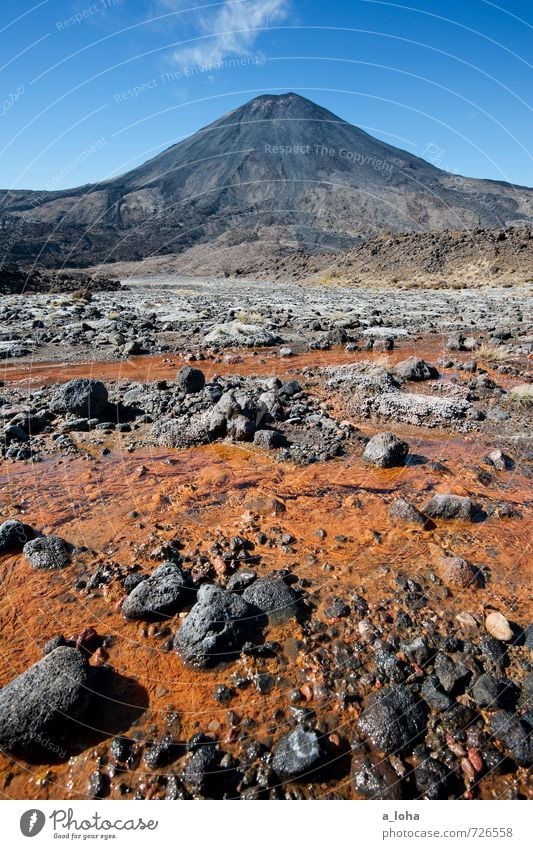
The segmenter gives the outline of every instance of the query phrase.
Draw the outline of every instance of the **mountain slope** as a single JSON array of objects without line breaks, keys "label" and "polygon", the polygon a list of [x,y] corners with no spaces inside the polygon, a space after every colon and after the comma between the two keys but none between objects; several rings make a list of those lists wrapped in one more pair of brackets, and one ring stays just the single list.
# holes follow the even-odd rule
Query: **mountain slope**
[{"label": "mountain slope", "polygon": [[533,190],[504,183],[456,177],[411,154],[381,142],[323,108],[296,94],[259,96],[128,173],[108,181],[61,192],[6,192],[0,199],[1,237],[11,258],[37,257],[50,264],[84,265],[114,260],[135,259],[155,254],[178,253],[194,245],[217,240],[222,244],[280,241],[311,252],[350,248],[371,235],[385,231],[418,231],[496,227],[533,221]]}]

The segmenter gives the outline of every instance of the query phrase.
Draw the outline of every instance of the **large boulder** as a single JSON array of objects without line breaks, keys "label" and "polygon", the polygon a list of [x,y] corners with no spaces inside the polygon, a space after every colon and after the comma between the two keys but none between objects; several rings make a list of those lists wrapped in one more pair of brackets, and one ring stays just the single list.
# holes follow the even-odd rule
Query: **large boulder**
[{"label": "large boulder", "polygon": [[155,569],[153,573],[146,579],[137,584],[132,591],[126,598],[122,606],[122,614],[129,619],[149,619],[167,616],[172,616],[187,599],[187,583],[186,576],[178,565],[171,563],[165,563]]},{"label": "large boulder", "polygon": [[245,589],[243,596],[244,600],[253,605],[266,615],[270,625],[276,625],[283,624],[296,616],[298,599],[294,592],[280,577],[269,576],[258,579]]},{"label": "large boulder", "polygon": [[98,418],[104,413],[108,403],[108,394],[106,386],[100,381],[88,378],[75,378],[60,387],[52,403],[53,409],[58,412],[69,413],[78,417],[91,418]]},{"label": "large boulder", "polygon": [[203,373],[201,370],[188,366],[183,366],[177,374],[176,381],[181,390],[188,394],[194,394],[199,392],[205,387],[205,378]]},{"label": "large boulder", "polygon": [[423,527],[431,523],[428,520],[420,511],[404,499],[402,498],[398,498],[390,505],[389,512],[390,517],[396,521],[417,525]]},{"label": "large boulder", "polygon": [[436,368],[420,358],[413,356],[396,364],[395,373],[402,379],[408,381],[423,381],[438,378],[439,374]]},{"label": "large boulder", "polygon": [[8,520],[0,525],[0,555],[20,552],[26,543],[35,537],[35,531],[29,526],[17,520]]},{"label": "large boulder", "polygon": [[273,748],[272,766],[276,774],[281,778],[292,778],[307,772],[312,769],[317,767],[321,757],[321,753],[318,736],[315,731],[307,731],[299,725],[280,739]]},{"label": "large boulder", "polygon": [[186,664],[196,667],[206,667],[238,655],[246,641],[257,641],[260,637],[260,630],[257,615],[258,611],[239,596],[224,590],[216,585],[205,584],[198,589],[197,600],[175,636],[174,647]]},{"label": "large boulder", "polygon": [[474,511],[474,506],[471,500],[467,497],[446,493],[437,493],[430,498],[423,507],[424,514],[432,519],[436,518],[448,520],[455,519],[470,520]]},{"label": "large boulder", "polygon": [[50,536],[40,536],[24,544],[23,555],[29,560],[31,565],[34,569],[45,570],[55,570],[64,568],[70,564],[73,546],[68,543],[60,537]]},{"label": "large boulder", "polygon": [[377,434],[369,440],[366,446],[363,457],[368,462],[379,467],[385,468],[404,465],[409,449],[408,444],[400,439],[394,434],[390,432],[383,432]]},{"label": "large boulder", "polygon": [[9,751],[20,749],[34,749],[45,748],[50,751],[60,748],[68,719],[79,719],[87,707],[92,692],[89,683],[90,669],[82,653],[75,648],[61,646],[48,654],[0,690],[0,748]]},{"label": "large boulder", "polygon": [[426,716],[423,704],[406,686],[389,686],[375,692],[368,699],[367,705],[358,720],[358,726],[360,730],[371,742],[375,747],[388,754],[396,754],[413,750],[426,727]]}]

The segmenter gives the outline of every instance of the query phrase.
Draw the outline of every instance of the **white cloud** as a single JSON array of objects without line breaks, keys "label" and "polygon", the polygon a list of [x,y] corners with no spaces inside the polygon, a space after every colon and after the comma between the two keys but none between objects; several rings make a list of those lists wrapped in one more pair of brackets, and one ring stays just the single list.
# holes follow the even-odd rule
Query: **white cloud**
[{"label": "white cloud", "polygon": [[[228,59],[251,55],[255,44],[261,33],[261,28],[280,22],[287,16],[291,0],[225,0],[221,5],[198,11],[195,20],[195,31],[200,40],[175,51],[173,55],[174,61],[184,66],[216,66]],[[189,0],[159,0],[162,5],[175,10],[194,7],[196,3]],[[197,6],[204,5],[204,0],[197,0]]]}]

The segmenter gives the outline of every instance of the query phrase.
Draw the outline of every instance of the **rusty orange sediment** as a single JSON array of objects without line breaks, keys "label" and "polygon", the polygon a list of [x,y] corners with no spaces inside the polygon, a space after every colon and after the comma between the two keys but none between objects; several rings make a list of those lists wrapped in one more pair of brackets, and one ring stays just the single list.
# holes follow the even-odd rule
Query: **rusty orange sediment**
[{"label": "rusty orange sediment", "polygon": [[[295,537],[294,550],[258,545],[253,553],[260,556],[259,574],[287,566],[312,582],[309,591],[318,607],[329,597],[359,590],[372,605],[380,602],[385,566],[414,577],[431,569],[432,558],[440,551],[461,555],[490,571],[490,596],[519,621],[529,621],[531,510],[527,476],[512,470],[483,485],[473,468],[488,450],[476,436],[461,436],[394,427],[395,432],[408,438],[414,455],[443,462],[446,471],[436,473],[426,461],[391,470],[368,469],[358,455],[303,467],[280,462],[255,447],[212,445],[182,451],[158,448],[122,452],[115,443],[109,456],[54,457],[38,463],[3,463],[0,472],[0,516],[19,516],[41,530],[56,533],[80,547],[84,546],[98,553],[57,573],[36,572],[21,555],[1,558],[0,637],[0,684],[5,684],[39,658],[44,642],[56,634],[75,635],[88,626],[115,639],[106,651],[115,676],[112,700],[98,720],[104,736],[86,728],[80,731],[78,751],[68,761],[31,763],[18,759],[0,757],[0,792],[10,798],[85,798],[88,780],[112,735],[123,732],[150,740],[162,731],[170,708],[180,716],[176,734],[182,742],[201,729],[232,746],[228,709],[214,700],[215,684],[228,682],[232,672],[247,669],[246,657],[231,666],[198,672],[184,667],[174,650],[166,651],[154,625],[124,621],[118,608],[122,593],[117,581],[93,591],[75,589],[76,580],[109,561],[151,570],[160,560],[157,551],[165,541],[178,537],[186,552],[198,549],[206,552],[217,536],[248,535],[257,525],[269,537],[279,528]],[[518,508],[520,516],[508,522],[494,517],[480,524],[440,523],[431,531],[396,525],[387,513],[391,502],[401,496],[420,504],[430,489],[468,494],[475,502],[506,500]],[[311,352],[284,362],[246,352],[239,364],[201,363],[204,372],[264,374],[308,366],[353,361],[355,357],[337,349],[330,352]],[[268,694],[238,690],[230,709],[256,721],[255,739],[271,739],[275,709],[288,706],[284,686]],[[94,363],[89,372],[96,378],[171,379],[182,361],[176,357],[142,357],[123,363]],[[5,379],[32,386],[89,373],[86,365],[66,365],[60,370],[44,364],[5,369]],[[270,630],[269,635],[285,645],[290,659],[286,685],[319,675],[291,646],[298,627],[293,624]],[[489,597],[471,590],[445,600],[450,616],[465,610],[477,613]],[[328,715],[348,736],[358,714],[355,705],[343,711],[333,702]],[[353,793],[345,779],[324,784],[322,791],[350,798]],[[141,763],[123,779],[132,786],[148,771]],[[178,616],[167,623],[172,635],[180,622]],[[272,498],[285,509],[274,515]],[[435,352],[426,349],[426,357],[434,360]],[[407,356],[404,350],[393,355],[398,359]],[[114,781],[112,794],[120,798]],[[83,449],[83,434],[76,438]]]}]

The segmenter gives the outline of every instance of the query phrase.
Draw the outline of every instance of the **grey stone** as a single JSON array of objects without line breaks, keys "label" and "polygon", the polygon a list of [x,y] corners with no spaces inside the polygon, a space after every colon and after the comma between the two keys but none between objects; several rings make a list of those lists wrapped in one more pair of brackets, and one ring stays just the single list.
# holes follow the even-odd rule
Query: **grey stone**
[{"label": "grey stone", "polygon": [[408,687],[402,685],[385,687],[369,696],[366,707],[360,716],[358,722],[359,729],[377,748],[389,754],[411,751],[415,746],[418,739],[424,732],[426,727],[426,720],[423,702],[418,697],[414,695]]},{"label": "grey stone", "polygon": [[297,615],[298,607],[298,600],[296,594],[281,578],[273,576],[260,578],[244,590],[243,597],[249,604],[253,605],[266,615],[271,625],[279,625],[285,623]]},{"label": "grey stone", "polygon": [[366,461],[383,468],[398,466],[403,466],[409,450],[407,443],[402,441],[391,432],[383,432],[377,434],[368,441],[363,456]]},{"label": "grey stone", "polygon": [[273,748],[272,766],[277,775],[281,778],[289,778],[301,775],[316,767],[320,761],[321,753],[317,734],[313,731],[307,731],[298,726],[279,740]]},{"label": "grey stone", "polygon": [[500,709],[491,719],[490,728],[491,733],[507,747],[516,762],[521,766],[528,767],[533,764],[533,738],[531,725],[512,712]]},{"label": "grey stone", "polygon": [[197,600],[175,636],[174,647],[186,663],[196,667],[204,667],[238,655],[244,644],[249,640],[256,641],[261,637],[257,617],[257,610],[249,605],[243,598],[211,584],[205,584],[198,589]]},{"label": "grey stone", "polygon": [[90,670],[82,653],[73,647],[61,646],[52,651],[0,690],[0,747],[8,751],[19,749],[47,748],[53,751],[52,747],[59,746],[65,732],[67,719],[79,719],[87,707],[90,700],[91,690],[89,683]]},{"label": "grey stone", "polygon": [[255,444],[264,449],[269,450],[277,449],[286,445],[286,440],[283,434],[275,430],[260,429],[256,431],[253,440]]},{"label": "grey stone", "polygon": [[188,366],[183,366],[179,371],[176,378],[176,381],[179,387],[186,393],[198,393],[205,387],[205,378],[203,373],[201,370]]},{"label": "grey stone", "polygon": [[439,374],[437,369],[422,359],[414,356],[398,363],[395,368],[395,372],[401,379],[409,381],[423,381],[438,378]]},{"label": "grey stone", "polygon": [[24,544],[23,554],[30,562],[33,569],[52,570],[62,569],[70,564],[73,546],[68,543],[60,537],[50,536],[40,536]]},{"label": "grey stone", "polygon": [[55,411],[68,413],[81,418],[100,417],[104,412],[108,403],[108,393],[104,384],[98,380],[86,378],[75,378],[60,387],[52,402],[52,407]]},{"label": "grey stone", "polygon": [[474,506],[472,502],[469,498],[448,493],[437,493],[429,499],[423,507],[423,512],[431,518],[438,518],[447,520],[454,519],[470,520],[474,510]]},{"label": "grey stone", "polygon": [[435,658],[434,669],[436,675],[442,688],[448,693],[452,693],[464,688],[466,682],[471,676],[471,672],[460,659],[453,659],[440,651]]},{"label": "grey stone", "polygon": [[419,510],[402,498],[398,498],[393,502],[389,509],[389,515],[395,520],[417,525],[422,527],[428,524],[428,520]]},{"label": "grey stone", "polygon": [[137,584],[125,600],[122,606],[122,614],[129,619],[148,619],[173,615],[187,599],[187,585],[186,576],[178,565],[171,563],[165,563],[155,569],[149,577]]}]

